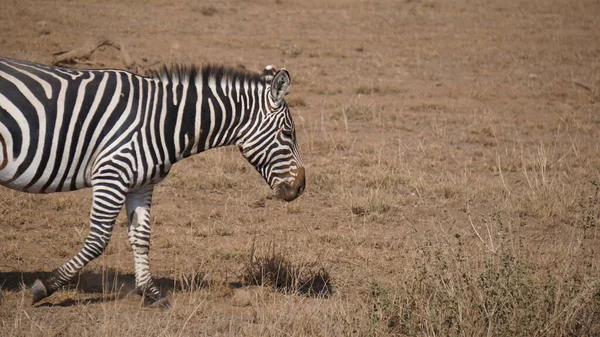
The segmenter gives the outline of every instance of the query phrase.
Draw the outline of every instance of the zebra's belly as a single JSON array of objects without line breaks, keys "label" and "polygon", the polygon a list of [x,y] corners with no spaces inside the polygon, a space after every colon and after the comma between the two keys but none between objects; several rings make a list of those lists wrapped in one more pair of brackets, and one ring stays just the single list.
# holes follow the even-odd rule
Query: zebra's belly
[{"label": "zebra's belly", "polygon": [[[90,154],[86,157],[88,149],[83,147],[78,149],[79,156],[69,155],[72,151],[66,146],[62,152],[49,152],[49,146],[39,141],[39,133],[29,133],[26,137],[18,136],[19,133],[10,130],[0,123],[0,184],[9,188],[30,193],[48,193],[77,190],[90,187],[90,163],[93,158]],[[65,144],[69,142],[59,138],[53,142]],[[19,146],[20,151],[14,151],[16,141]]]},{"label": "zebra's belly", "polygon": [[[85,174],[78,176],[69,173],[59,172],[50,179],[43,177],[45,173],[39,173],[34,170],[26,170],[21,174],[17,176],[17,168],[14,161],[11,161],[6,158],[4,167],[0,168],[0,185],[16,190],[31,193],[50,193],[71,191],[91,187],[90,181]],[[0,162],[3,162],[4,157]]]},{"label": "zebra's belly", "polygon": [[6,145],[1,133],[0,134],[0,182],[2,179],[1,177],[2,171],[8,164],[8,158]]}]

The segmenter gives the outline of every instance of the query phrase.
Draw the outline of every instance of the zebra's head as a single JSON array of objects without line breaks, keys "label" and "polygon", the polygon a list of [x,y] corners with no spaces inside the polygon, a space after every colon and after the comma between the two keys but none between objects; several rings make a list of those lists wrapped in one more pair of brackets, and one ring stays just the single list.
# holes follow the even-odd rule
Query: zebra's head
[{"label": "zebra's head", "polygon": [[262,79],[264,86],[264,90],[259,90],[260,98],[259,110],[254,120],[253,131],[246,135],[238,145],[245,158],[255,167],[272,189],[274,196],[285,201],[292,201],[303,193],[305,186],[305,171],[298,148],[294,123],[287,104],[284,98],[291,83],[290,74],[284,69],[277,70],[268,65],[263,72]]}]

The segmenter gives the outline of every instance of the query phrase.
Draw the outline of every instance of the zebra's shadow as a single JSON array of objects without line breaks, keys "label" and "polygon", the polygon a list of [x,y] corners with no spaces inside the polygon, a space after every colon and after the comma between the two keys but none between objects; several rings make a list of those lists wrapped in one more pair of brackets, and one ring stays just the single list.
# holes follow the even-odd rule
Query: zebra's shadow
[{"label": "zebra's shadow", "polygon": [[[133,293],[137,293],[135,283],[135,275],[130,273],[121,273],[111,269],[99,271],[83,271],[71,282],[62,289],[74,290],[83,295],[81,299],[70,298],[54,303],[51,296],[48,302],[43,302],[38,306],[67,306],[114,301],[125,297]],[[211,287],[214,282],[207,281],[201,273],[182,275],[177,279],[166,277],[154,278],[155,285],[159,288],[163,295],[174,292],[189,292]],[[6,272],[0,271],[0,289],[5,291],[18,292],[31,287],[35,280],[49,277],[51,272]],[[236,287],[236,283],[229,286]]]}]

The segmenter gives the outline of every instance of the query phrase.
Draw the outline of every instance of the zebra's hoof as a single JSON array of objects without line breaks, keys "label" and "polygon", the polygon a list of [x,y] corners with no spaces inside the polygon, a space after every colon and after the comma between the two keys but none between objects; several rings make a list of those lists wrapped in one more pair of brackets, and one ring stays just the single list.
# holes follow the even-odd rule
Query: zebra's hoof
[{"label": "zebra's hoof", "polygon": [[149,304],[150,307],[168,309],[172,309],[173,307],[171,302],[168,296],[166,296],[164,297],[159,299]]},{"label": "zebra's hoof", "polygon": [[48,292],[45,285],[44,284],[41,280],[37,279],[31,287],[33,295],[33,299],[32,304],[34,304],[47,297],[48,296]]}]

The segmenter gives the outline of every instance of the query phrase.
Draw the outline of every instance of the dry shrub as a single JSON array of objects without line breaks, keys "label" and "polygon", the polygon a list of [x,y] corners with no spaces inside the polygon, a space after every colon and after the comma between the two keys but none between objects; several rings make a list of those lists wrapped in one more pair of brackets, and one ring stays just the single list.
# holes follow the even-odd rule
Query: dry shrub
[{"label": "dry shrub", "polygon": [[256,257],[253,251],[250,261],[245,267],[243,278],[245,284],[252,285],[268,286],[285,293],[299,294],[314,297],[325,298],[333,295],[333,287],[330,275],[324,268],[315,268],[315,266],[304,263],[297,264],[287,260],[284,256],[273,251],[269,257]]},{"label": "dry shrub", "polygon": [[[376,281],[372,282],[366,299],[369,335],[385,335],[486,336],[596,336],[600,331],[600,324],[597,319],[600,315],[600,267],[596,262],[598,251],[592,238],[596,236],[595,220],[589,220],[597,215],[599,206],[589,204],[580,211],[581,226],[572,228],[571,237],[562,242],[543,245],[535,249],[526,246],[507,228],[499,215],[495,216],[490,239],[496,242],[492,245],[484,245],[474,250],[464,244],[464,239],[457,233],[454,238],[436,237],[415,245],[415,251],[403,277],[392,284]],[[547,246],[553,246],[549,255]]]}]

